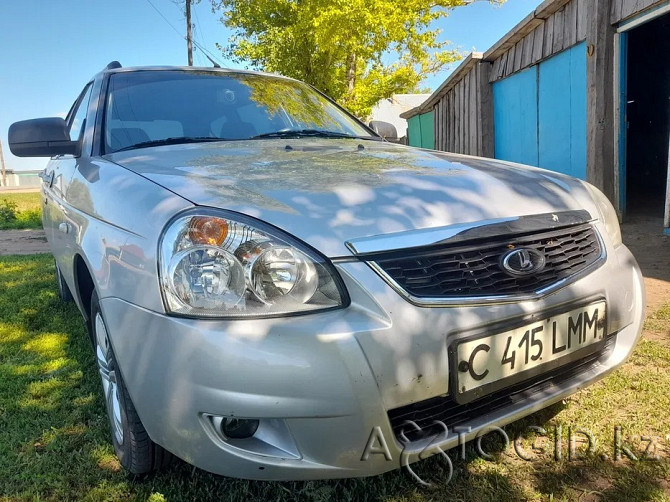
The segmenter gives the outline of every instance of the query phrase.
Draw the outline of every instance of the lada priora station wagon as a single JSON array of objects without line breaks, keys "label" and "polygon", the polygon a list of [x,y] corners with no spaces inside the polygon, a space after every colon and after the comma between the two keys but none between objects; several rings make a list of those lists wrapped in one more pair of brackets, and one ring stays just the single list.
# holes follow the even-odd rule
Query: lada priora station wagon
[{"label": "lada priora station wagon", "polygon": [[115,62],[88,82],[65,119],[49,118],[13,123],[8,136],[15,155],[52,157],[42,175],[43,223],[55,260],[60,296],[76,303],[88,325],[104,393],[114,448],[124,468],[140,474],[164,466],[174,455],[202,469],[228,476],[274,480],[354,477],[379,474],[418,459],[428,444],[446,449],[549,406],[606,375],[629,357],[641,330],[645,293],[639,267],[622,241],[616,212],[603,194],[588,183],[553,172],[501,161],[413,148],[388,142],[325,96],[304,83],[276,75],[211,68],[123,68]]}]

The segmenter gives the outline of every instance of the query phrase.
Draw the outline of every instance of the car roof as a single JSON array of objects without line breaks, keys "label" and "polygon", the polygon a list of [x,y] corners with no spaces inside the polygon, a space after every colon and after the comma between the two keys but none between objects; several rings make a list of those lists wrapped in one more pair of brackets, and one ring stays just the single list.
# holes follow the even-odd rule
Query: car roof
[{"label": "car roof", "polygon": [[106,68],[97,74],[96,77],[106,74],[124,73],[128,73],[144,71],[174,71],[197,72],[204,72],[228,74],[240,74],[257,75],[267,77],[284,79],[289,80],[296,80],[279,74],[242,69],[207,67],[183,66],[137,66],[135,67],[126,67]]}]

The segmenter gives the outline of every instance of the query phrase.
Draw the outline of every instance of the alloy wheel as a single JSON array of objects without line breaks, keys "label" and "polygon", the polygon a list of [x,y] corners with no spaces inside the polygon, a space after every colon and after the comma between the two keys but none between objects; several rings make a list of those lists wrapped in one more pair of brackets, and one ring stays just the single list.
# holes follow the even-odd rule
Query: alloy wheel
[{"label": "alloy wheel", "polygon": [[112,427],[112,431],[118,444],[122,444],[124,437],[118,386],[115,366],[105,324],[99,311],[95,317],[96,353],[96,359],[99,371],[102,381],[105,400]]}]

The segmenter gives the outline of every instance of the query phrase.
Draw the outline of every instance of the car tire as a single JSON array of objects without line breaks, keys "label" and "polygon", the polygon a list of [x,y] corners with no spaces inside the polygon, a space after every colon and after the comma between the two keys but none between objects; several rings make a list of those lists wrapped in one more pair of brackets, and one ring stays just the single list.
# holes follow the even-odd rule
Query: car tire
[{"label": "car tire", "polygon": [[58,290],[59,297],[62,302],[67,303],[73,302],[74,300],[73,296],[67,284],[57,263],[55,261],[56,275]]},{"label": "car tire", "polygon": [[145,474],[165,467],[171,463],[174,457],[168,452],[151,440],[139,417],[133,404],[117,364],[100,307],[97,293],[94,292],[91,299],[91,319],[90,323],[91,335],[94,342],[94,348],[97,367],[102,381],[104,398],[110,425],[114,450],[123,467],[134,475]]}]

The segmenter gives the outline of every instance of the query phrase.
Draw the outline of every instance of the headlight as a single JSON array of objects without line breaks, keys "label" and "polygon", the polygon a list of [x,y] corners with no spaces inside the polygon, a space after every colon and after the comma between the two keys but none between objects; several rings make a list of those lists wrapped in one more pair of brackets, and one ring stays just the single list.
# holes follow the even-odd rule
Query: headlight
[{"label": "headlight", "polygon": [[168,312],[181,315],[203,317],[262,317],[318,311],[346,306],[348,298],[340,277],[330,263],[316,252],[277,229],[240,214],[205,208],[201,208],[180,215],[168,225],[161,239],[159,254],[160,281],[165,305]]},{"label": "headlight", "polygon": [[615,247],[622,243],[622,239],[618,217],[616,211],[610,201],[602,192],[592,185],[586,182],[581,182],[585,185],[598,209],[599,214],[599,218],[604,224],[606,229]]}]

